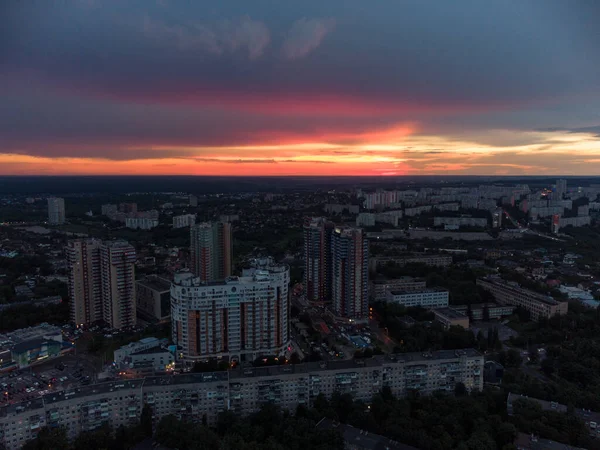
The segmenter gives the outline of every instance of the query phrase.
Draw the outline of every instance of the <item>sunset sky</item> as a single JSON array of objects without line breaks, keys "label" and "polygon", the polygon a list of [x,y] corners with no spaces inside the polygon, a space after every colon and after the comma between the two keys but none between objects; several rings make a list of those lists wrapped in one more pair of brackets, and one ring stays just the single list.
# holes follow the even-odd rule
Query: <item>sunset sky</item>
[{"label": "sunset sky", "polygon": [[288,0],[113,0],[3,1],[0,6],[0,175],[41,174],[335,175],[507,174],[599,175],[600,167],[600,0]]}]

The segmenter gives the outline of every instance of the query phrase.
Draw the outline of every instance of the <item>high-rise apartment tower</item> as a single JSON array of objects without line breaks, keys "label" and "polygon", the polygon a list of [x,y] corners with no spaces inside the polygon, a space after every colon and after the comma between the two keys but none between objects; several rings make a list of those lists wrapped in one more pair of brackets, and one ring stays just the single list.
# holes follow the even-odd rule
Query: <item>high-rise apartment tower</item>
[{"label": "high-rise apartment tower", "polygon": [[194,275],[202,281],[209,281],[222,280],[231,275],[232,259],[232,229],[230,223],[216,222],[205,222],[191,226],[190,231],[190,237],[191,269]]},{"label": "high-rise apartment tower", "polygon": [[65,206],[63,198],[53,197],[47,198],[48,206],[48,223],[50,224],[57,225],[65,223]]},{"label": "high-rise apartment tower", "polygon": [[304,223],[304,280],[303,280],[305,296],[308,301],[327,302],[331,300],[331,236],[335,225],[323,218],[307,218]]},{"label": "high-rise apartment tower", "polygon": [[368,317],[368,260],[369,248],[367,240],[361,229],[346,227],[336,227],[331,236],[332,294],[332,309],[336,316],[354,320],[363,320]]},{"label": "high-rise apartment tower", "polygon": [[76,239],[68,242],[66,249],[66,256],[69,274],[69,286],[71,317],[71,321],[78,325],[88,324],[103,319],[102,310],[100,251],[101,241],[94,239]]}]

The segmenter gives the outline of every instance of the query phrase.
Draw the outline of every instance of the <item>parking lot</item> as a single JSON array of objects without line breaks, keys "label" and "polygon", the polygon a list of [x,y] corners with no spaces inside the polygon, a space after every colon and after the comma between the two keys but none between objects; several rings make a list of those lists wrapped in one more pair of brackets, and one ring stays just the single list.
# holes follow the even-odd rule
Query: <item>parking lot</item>
[{"label": "parking lot", "polygon": [[91,383],[95,381],[94,366],[84,359],[74,355],[70,355],[50,360],[40,365],[14,371],[0,377],[0,384],[2,391],[0,398],[0,406],[9,403],[16,403],[31,400],[47,393],[64,390]]}]

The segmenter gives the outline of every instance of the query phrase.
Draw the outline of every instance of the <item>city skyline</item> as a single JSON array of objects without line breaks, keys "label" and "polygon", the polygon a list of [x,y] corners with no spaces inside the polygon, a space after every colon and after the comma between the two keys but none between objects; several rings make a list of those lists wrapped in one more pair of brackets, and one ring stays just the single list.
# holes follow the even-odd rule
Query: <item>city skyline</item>
[{"label": "city skyline", "polygon": [[206,9],[201,3],[164,1],[99,2],[88,0],[41,3],[9,2],[0,21],[6,33],[0,89],[0,175],[153,175],[452,175],[592,175],[600,173],[600,77],[599,37],[594,28],[600,9],[596,2],[524,1],[516,5],[503,2],[385,1],[370,6],[359,0],[274,4],[266,0],[251,2],[235,1]]}]

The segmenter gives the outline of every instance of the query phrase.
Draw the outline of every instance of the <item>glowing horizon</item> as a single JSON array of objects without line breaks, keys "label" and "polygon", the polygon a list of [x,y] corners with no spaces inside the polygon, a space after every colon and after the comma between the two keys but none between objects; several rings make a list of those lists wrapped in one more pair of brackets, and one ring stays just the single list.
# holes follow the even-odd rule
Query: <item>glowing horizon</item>
[{"label": "glowing horizon", "polygon": [[[411,9],[390,0],[369,7],[359,0],[345,0],[343,9],[327,5],[284,4],[269,8],[236,0],[236,9],[218,5],[208,14],[199,4],[134,0],[130,3],[67,0],[33,9],[14,1],[0,21],[9,32],[5,54],[6,68],[0,76],[0,175],[154,175],[350,175],[354,176],[451,175],[600,174],[600,79],[594,75],[600,68],[600,59],[589,53],[600,46],[600,37],[582,26],[582,17],[591,16],[587,5],[567,6],[554,2],[542,6],[527,1],[515,8],[496,1],[489,5],[466,2],[438,2],[436,9],[417,4]],[[487,26],[493,14],[495,27]]]}]

